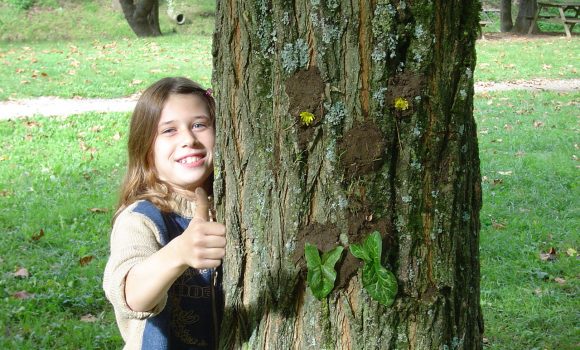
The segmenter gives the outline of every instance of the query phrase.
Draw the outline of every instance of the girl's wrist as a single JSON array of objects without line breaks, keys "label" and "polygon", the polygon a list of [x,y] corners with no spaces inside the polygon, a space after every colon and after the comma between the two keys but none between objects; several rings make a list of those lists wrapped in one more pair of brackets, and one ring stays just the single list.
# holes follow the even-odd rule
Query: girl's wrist
[{"label": "girl's wrist", "polygon": [[176,237],[167,244],[165,248],[169,248],[169,258],[174,261],[174,266],[179,269],[186,270],[189,266],[182,250],[183,245],[180,241],[184,238],[181,235]]}]

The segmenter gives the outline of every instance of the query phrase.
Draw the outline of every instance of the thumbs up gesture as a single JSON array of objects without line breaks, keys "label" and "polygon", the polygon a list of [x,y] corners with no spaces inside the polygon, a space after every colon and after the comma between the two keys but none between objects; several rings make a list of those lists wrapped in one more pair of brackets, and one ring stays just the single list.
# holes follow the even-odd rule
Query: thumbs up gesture
[{"label": "thumbs up gesture", "polygon": [[209,222],[209,202],[207,193],[201,188],[197,188],[195,192],[196,198],[196,210],[195,215],[187,228],[180,237],[180,242],[178,251],[185,264],[197,269],[215,268],[221,264],[221,260],[225,254],[226,239],[225,236],[225,225],[215,222]]}]

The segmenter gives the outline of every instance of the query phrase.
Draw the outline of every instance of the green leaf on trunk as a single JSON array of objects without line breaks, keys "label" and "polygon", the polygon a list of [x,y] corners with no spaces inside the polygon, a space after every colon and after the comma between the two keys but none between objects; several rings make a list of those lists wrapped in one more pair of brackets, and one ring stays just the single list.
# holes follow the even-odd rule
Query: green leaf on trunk
[{"label": "green leaf on trunk", "polygon": [[372,260],[365,250],[362,245],[355,244],[351,244],[353,245],[350,245],[350,251],[355,257],[360,259],[364,261],[365,263],[368,262],[372,262]]},{"label": "green leaf on trunk", "polygon": [[385,306],[390,306],[394,301],[398,290],[398,286],[396,278],[394,274],[381,265],[382,241],[379,232],[375,231],[368,237],[362,245],[352,244],[350,248],[351,253],[356,257],[364,261],[362,276],[362,284],[372,298]]},{"label": "green leaf on trunk", "polygon": [[340,258],[340,257],[344,248],[342,246],[338,246],[331,250],[325,253],[320,257],[318,249],[313,245],[306,243],[305,248],[305,253],[308,271],[307,276],[307,282],[314,296],[320,300],[327,296],[333,289],[337,274],[333,267]]}]

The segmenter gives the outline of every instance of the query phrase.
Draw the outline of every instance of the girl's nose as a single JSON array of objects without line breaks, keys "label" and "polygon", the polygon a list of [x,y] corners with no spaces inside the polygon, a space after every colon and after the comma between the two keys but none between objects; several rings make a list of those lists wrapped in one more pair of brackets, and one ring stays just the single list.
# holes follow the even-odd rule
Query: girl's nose
[{"label": "girl's nose", "polygon": [[182,139],[182,147],[192,147],[199,142],[198,141],[198,140],[194,133],[190,130],[188,130],[188,131],[184,133],[184,135]]}]

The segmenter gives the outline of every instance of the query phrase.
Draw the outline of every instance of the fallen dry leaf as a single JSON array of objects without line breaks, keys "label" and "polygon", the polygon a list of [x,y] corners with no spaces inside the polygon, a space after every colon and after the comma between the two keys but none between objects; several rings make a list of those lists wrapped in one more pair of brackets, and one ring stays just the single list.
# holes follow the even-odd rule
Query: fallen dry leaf
[{"label": "fallen dry leaf", "polygon": [[33,234],[31,237],[31,238],[33,241],[37,241],[41,239],[45,234],[43,229],[39,229],[41,230],[36,234]]},{"label": "fallen dry leaf", "polygon": [[539,128],[543,126],[544,126],[544,122],[540,121],[535,121],[534,120],[533,125],[535,128]]},{"label": "fallen dry leaf", "polygon": [[501,175],[507,176],[512,175],[513,172],[511,171],[498,171],[497,173]]},{"label": "fallen dry leaf", "polygon": [[27,269],[22,267],[15,272],[13,274],[14,277],[23,278],[27,278],[29,277],[29,273]]},{"label": "fallen dry leaf", "polygon": [[85,266],[89,264],[94,258],[93,254],[88,256],[85,256],[79,259],[79,263],[81,266]]},{"label": "fallen dry leaf", "polygon": [[566,280],[562,278],[558,277],[557,277],[553,279],[555,280],[554,281],[561,285],[565,284],[566,282]]},{"label": "fallen dry leaf", "polygon": [[551,247],[547,252],[544,252],[540,253],[540,257],[542,261],[552,261],[556,260],[557,256],[557,252],[556,252],[555,248]]},{"label": "fallen dry leaf", "polygon": [[576,250],[572,248],[568,248],[566,251],[566,254],[569,256],[573,256],[571,257],[577,256],[577,252]]},{"label": "fallen dry leaf", "polygon": [[502,229],[506,228],[506,225],[492,220],[492,227],[495,229]]},{"label": "fallen dry leaf", "polygon": [[99,320],[98,319],[98,318],[91,314],[87,314],[82,316],[81,315],[80,321],[83,322],[93,323]]},{"label": "fallen dry leaf", "polygon": [[34,294],[28,293],[29,292],[22,290],[24,291],[19,291],[12,294],[12,298],[13,296],[15,299],[26,300],[24,299],[29,299],[34,297]]},{"label": "fallen dry leaf", "polygon": [[79,144],[80,147],[82,151],[89,152],[91,155],[97,152],[97,150],[95,147],[91,147],[87,145],[84,141],[80,141]]},{"label": "fallen dry leaf", "polygon": [[91,208],[88,210],[94,213],[106,213],[110,210],[107,208]]}]

